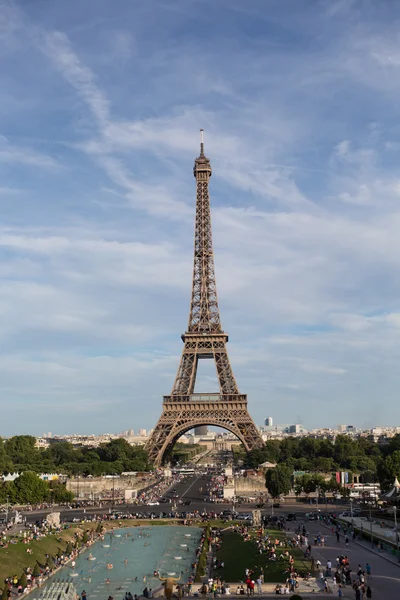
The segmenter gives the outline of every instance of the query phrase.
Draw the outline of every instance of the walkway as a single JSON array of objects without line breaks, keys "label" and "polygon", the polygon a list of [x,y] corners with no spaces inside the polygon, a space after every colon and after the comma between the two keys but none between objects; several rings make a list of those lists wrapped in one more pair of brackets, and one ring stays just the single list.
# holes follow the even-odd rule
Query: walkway
[{"label": "walkway", "polygon": [[[370,583],[373,595],[373,600],[387,600],[394,599],[399,597],[400,583],[400,569],[396,562],[389,560],[385,560],[383,556],[377,552],[373,552],[368,548],[368,544],[355,542],[350,541],[349,548],[345,546],[343,534],[341,535],[339,543],[336,542],[336,535],[332,533],[330,529],[321,522],[306,522],[305,524],[310,536],[310,544],[313,537],[319,533],[328,534],[328,543],[323,547],[318,547],[312,546],[312,553],[317,558],[317,554],[323,557],[320,559],[324,567],[329,559],[335,565],[337,556],[343,554],[348,556],[353,573],[355,574],[360,563],[364,569],[367,562],[371,565],[372,571],[372,577]],[[354,598],[354,594],[352,589],[344,588],[344,594],[346,598]],[[294,525],[299,526],[299,521]]]},{"label": "walkway", "polygon": [[[363,517],[342,517],[339,516],[340,520],[351,524],[353,520],[354,527],[371,535],[372,530],[372,536],[377,538],[382,541],[387,542],[393,545],[396,544],[396,531],[393,525],[391,528],[386,525],[381,526],[381,523],[375,520],[369,521],[367,518]],[[393,547],[393,552],[394,562],[396,562],[395,551]],[[370,541],[369,543],[370,547],[371,545]]]}]

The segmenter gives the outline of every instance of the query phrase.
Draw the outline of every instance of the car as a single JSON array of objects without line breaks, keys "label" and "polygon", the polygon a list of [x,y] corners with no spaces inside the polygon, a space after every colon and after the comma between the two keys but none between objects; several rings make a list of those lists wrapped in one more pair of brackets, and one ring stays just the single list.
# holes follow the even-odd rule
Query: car
[{"label": "car", "polygon": [[281,506],[280,502],[274,502],[273,504],[273,508],[280,508]]},{"label": "car", "polygon": [[153,502],[148,502],[148,506],[158,506],[159,504],[159,502],[157,501],[151,501]]},{"label": "car", "polygon": [[296,520],[296,514],[294,513],[289,513],[286,518],[287,521],[292,521]]},{"label": "car", "polygon": [[191,500],[187,500],[182,503],[185,505],[189,506],[193,503],[192,502]]}]

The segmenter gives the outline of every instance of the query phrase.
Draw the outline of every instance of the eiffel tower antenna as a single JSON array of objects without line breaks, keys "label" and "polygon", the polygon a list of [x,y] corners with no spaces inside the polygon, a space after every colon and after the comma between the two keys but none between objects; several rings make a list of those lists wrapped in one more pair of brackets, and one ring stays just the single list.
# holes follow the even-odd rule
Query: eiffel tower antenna
[{"label": "eiffel tower antenna", "polygon": [[[202,425],[212,425],[226,429],[235,434],[243,444],[247,451],[262,446],[263,442],[247,410],[247,396],[240,393],[232,371],[226,348],[228,336],[222,329],[219,312],[214,265],[209,188],[209,182],[212,172],[210,161],[204,154],[204,131],[200,129],[200,155],[195,159],[193,172],[196,180],[196,209],[192,293],[187,331],[181,336],[184,346],[180,363],[170,396],[164,396],[162,414],[146,446],[150,459],[159,467],[179,437],[192,428]],[[219,385],[219,393],[201,394],[194,394],[198,363],[199,359],[211,359],[215,361]]]}]

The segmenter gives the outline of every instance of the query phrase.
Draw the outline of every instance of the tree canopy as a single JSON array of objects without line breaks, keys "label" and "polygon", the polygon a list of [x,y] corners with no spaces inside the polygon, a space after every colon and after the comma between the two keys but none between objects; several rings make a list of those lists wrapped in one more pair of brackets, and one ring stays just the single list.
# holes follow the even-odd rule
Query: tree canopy
[{"label": "tree canopy", "polygon": [[310,437],[286,437],[281,440],[268,440],[262,448],[255,449],[245,457],[245,465],[253,469],[267,461],[287,466],[292,471],[304,471],[308,473],[333,473],[337,471],[345,471],[360,474],[363,483],[380,482],[383,491],[387,489],[393,484],[395,475],[400,477],[400,434],[393,437],[388,444],[375,443],[365,438],[355,438],[345,435],[338,435],[334,441],[327,439],[317,439]]},{"label": "tree canopy", "polygon": [[6,440],[0,439],[0,473],[6,474],[12,472],[21,473],[17,479],[0,484],[0,504],[6,502],[7,498],[12,504],[19,503],[23,504],[27,503],[36,504],[44,501],[67,502],[73,500],[73,494],[67,490],[63,484],[56,481],[47,482],[40,479],[36,474],[47,473],[56,473],[70,476],[77,475],[89,475],[96,476],[118,474],[124,471],[147,471],[151,469],[147,454],[142,446],[132,446],[124,439],[115,439],[96,448],[76,447],[65,441],[55,441],[47,449],[35,448],[36,439],[31,436],[22,435],[12,437]]},{"label": "tree canopy", "polygon": [[56,441],[45,449],[35,448],[35,437],[22,435],[12,437],[4,441],[0,438],[0,473],[32,471],[38,473],[49,473],[54,472],[69,475],[88,475],[97,476],[111,474],[119,474],[123,471],[147,471],[151,468],[146,451],[142,446],[132,446],[123,438],[112,440],[95,448],[81,447],[74,447],[71,443],[64,441]]},{"label": "tree canopy", "polygon": [[283,465],[279,465],[274,468],[271,468],[267,470],[265,478],[265,483],[266,487],[273,498],[277,498],[282,495],[288,494],[292,486],[291,483],[291,479],[292,473],[291,469]]}]

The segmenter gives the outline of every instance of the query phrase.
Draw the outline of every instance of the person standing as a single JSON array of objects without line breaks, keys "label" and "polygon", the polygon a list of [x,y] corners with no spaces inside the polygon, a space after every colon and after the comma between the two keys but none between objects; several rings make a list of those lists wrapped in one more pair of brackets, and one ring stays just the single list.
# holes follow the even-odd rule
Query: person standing
[{"label": "person standing", "polygon": [[367,599],[372,599],[372,591],[370,587],[371,586],[368,586],[366,591],[366,595]]},{"label": "person standing", "polygon": [[330,577],[332,573],[332,564],[330,560],[328,560],[327,563],[327,575]]},{"label": "person standing", "polygon": [[371,567],[369,563],[366,563],[365,569],[367,578],[368,581],[371,577],[372,579],[371,571]]},{"label": "person standing", "polygon": [[257,579],[256,581],[257,585],[257,594],[261,595],[262,593],[262,587],[261,574]]}]

